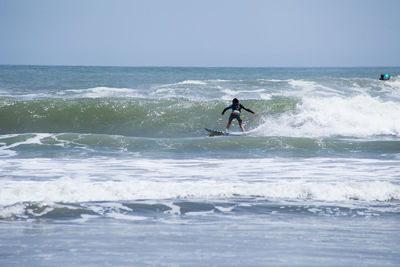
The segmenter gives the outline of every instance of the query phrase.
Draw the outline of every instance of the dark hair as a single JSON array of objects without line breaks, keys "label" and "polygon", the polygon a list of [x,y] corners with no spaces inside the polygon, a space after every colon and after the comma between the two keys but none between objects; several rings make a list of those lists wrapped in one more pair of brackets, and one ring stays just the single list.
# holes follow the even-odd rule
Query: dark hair
[{"label": "dark hair", "polygon": [[239,103],[239,100],[236,98],[235,97],[232,101],[232,103]]}]

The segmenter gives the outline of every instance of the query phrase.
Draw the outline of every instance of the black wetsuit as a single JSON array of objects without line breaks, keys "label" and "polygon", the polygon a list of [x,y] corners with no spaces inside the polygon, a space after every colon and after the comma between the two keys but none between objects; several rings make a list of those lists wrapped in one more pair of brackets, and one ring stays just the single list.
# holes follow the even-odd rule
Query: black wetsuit
[{"label": "black wetsuit", "polygon": [[249,112],[254,114],[255,113],[251,110],[243,106],[242,104],[238,103],[232,103],[234,104],[230,105],[223,110],[222,114],[224,114],[228,109],[232,109],[232,112],[236,110],[240,112],[241,112],[241,109],[243,109]]},{"label": "black wetsuit", "polygon": [[222,114],[224,114],[228,109],[232,109],[232,113],[230,115],[229,120],[232,121],[233,119],[237,119],[240,125],[242,124],[241,109],[243,109],[254,114],[255,114],[253,111],[245,107],[239,103],[232,103],[234,104],[230,105],[223,110]]}]

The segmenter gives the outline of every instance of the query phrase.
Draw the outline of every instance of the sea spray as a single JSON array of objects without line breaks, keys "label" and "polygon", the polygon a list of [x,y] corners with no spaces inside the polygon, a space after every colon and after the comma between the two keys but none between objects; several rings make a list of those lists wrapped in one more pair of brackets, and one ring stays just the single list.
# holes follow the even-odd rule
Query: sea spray
[{"label": "sea spray", "polygon": [[280,114],[276,116],[264,116],[265,122],[256,128],[255,133],[265,136],[269,135],[299,137],[321,137],[338,136],[357,137],[378,136],[383,135],[400,136],[400,103],[392,101],[384,101],[375,97],[361,95],[352,97],[304,97],[297,105],[295,109]]}]

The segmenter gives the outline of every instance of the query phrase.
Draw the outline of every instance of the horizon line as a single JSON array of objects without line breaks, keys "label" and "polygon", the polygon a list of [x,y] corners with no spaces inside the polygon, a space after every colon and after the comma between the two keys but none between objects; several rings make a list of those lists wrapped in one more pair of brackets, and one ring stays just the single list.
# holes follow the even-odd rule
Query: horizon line
[{"label": "horizon line", "polygon": [[0,63],[0,66],[27,66],[50,67],[116,67],[125,68],[123,67],[130,68],[396,68],[400,67],[400,66],[389,65],[387,66],[379,65],[373,66],[375,65],[361,66],[356,65],[352,66],[322,66],[324,65],[316,66],[207,66],[185,65],[87,65],[81,64],[83,65],[73,64],[14,64]]}]

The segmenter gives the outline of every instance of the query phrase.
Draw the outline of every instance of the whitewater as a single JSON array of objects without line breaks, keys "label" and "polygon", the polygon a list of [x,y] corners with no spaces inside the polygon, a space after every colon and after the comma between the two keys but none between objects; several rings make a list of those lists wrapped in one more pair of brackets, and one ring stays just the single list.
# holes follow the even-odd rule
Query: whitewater
[{"label": "whitewater", "polygon": [[[400,68],[218,68],[31,66],[0,66],[0,235],[4,241],[0,245],[0,266],[100,265],[169,266],[266,266],[398,266],[400,262],[400,231],[398,225],[400,221]],[[258,112],[256,116],[243,110],[243,118],[247,133],[241,136],[209,136],[204,128],[225,129],[229,114],[221,115],[222,111],[234,98],[238,98],[243,105]],[[379,75],[390,71],[392,78],[388,81],[379,81]],[[231,126],[232,133],[240,131],[236,121]]]}]

